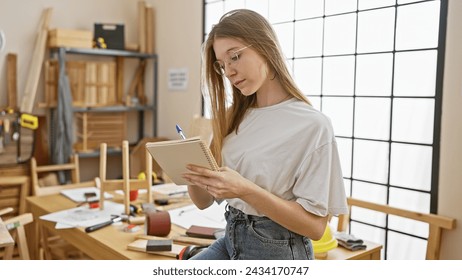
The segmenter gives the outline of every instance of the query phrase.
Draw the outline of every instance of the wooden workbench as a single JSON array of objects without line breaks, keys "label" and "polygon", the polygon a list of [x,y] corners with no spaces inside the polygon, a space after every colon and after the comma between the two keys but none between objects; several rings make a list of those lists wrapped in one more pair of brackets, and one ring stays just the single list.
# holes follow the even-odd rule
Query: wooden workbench
[{"label": "wooden workbench", "polygon": [[[91,233],[86,233],[83,228],[62,229],[56,230],[54,222],[40,220],[40,216],[50,213],[59,211],[75,207],[76,203],[61,195],[49,195],[51,196],[33,197],[27,197],[28,210],[34,215],[34,222],[39,223],[58,234],[93,259],[104,260],[150,260],[173,259],[169,257],[158,255],[148,254],[141,252],[131,251],[126,249],[127,244],[135,240],[137,235],[142,234],[144,230],[134,233],[128,233],[121,231],[119,227],[115,226],[109,226]],[[361,260],[374,259],[380,259],[380,253],[382,246],[374,243],[366,242],[367,249],[353,252],[340,247],[334,249],[328,252],[327,260],[344,260],[348,259],[352,260],[357,259]],[[29,245],[34,253],[31,253],[32,258],[38,258],[37,251],[38,240],[29,240]],[[183,234],[185,230],[173,224],[171,235]]]}]

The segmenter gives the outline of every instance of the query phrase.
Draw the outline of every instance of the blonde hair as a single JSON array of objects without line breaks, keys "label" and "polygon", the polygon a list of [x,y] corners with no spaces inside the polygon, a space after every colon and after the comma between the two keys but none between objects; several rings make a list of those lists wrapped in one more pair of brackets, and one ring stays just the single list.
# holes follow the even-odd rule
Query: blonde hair
[{"label": "blonde hair", "polygon": [[214,40],[218,38],[232,38],[240,41],[246,45],[251,45],[251,48],[267,61],[269,68],[273,70],[276,74],[275,78],[279,80],[284,90],[294,97],[307,103],[310,104],[308,100],[297,87],[287,68],[285,58],[281,50],[276,34],[271,25],[263,16],[251,10],[241,9],[237,9],[224,14],[216,25],[214,25],[203,45],[202,84],[203,94],[210,98],[210,108],[212,117],[213,137],[211,149],[220,165],[221,163],[221,152],[223,141],[226,136],[234,131],[238,132],[238,127],[248,109],[255,105],[256,99],[255,94],[247,97],[241,94],[237,88],[232,87],[232,102],[227,98],[226,91],[225,77],[220,75],[214,71],[213,64],[216,60],[215,53],[213,47]]}]

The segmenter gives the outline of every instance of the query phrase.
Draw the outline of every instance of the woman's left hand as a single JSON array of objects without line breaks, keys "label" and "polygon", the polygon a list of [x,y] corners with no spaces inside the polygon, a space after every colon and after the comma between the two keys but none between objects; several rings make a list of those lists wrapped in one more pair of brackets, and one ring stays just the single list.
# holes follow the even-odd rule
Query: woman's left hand
[{"label": "woman's left hand", "polygon": [[219,171],[214,171],[201,167],[193,165],[188,165],[187,168],[192,172],[183,174],[183,178],[187,179],[192,184],[200,187],[207,191],[217,199],[221,199],[240,198],[251,193],[254,184],[240,175],[239,173],[229,168],[225,167],[220,168]]}]

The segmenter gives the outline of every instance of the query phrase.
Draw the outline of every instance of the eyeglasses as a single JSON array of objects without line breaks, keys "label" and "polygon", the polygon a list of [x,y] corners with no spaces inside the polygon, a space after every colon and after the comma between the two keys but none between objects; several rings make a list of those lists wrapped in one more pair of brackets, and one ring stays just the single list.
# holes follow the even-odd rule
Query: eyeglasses
[{"label": "eyeglasses", "polygon": [[220,75],[225,75],[225,66],[231,66],[235,67],[238,63],[240,58],[240,52],[248,48],[253,45],[249,45],[232,52],[230,55],[224,62],[218,60],[214,62],[213,66],[215,71]]}]

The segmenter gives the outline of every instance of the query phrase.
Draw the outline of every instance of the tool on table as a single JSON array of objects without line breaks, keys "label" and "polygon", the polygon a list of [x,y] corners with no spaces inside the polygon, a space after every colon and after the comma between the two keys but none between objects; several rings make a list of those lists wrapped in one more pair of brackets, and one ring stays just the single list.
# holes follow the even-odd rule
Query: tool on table
[{"label": "tool on table", "polygon": [[108,221],[98,224],[91,226],[85,228],[85,232],[89,233],[105,227],[112,224],[116,222],[119,222],[123,220],[123,216],[115,215],[111,215],[112,218]]}]

